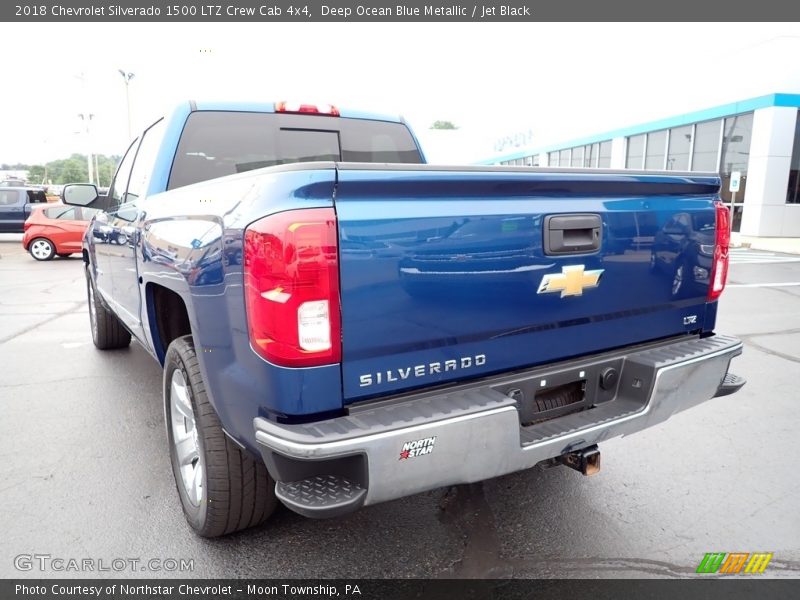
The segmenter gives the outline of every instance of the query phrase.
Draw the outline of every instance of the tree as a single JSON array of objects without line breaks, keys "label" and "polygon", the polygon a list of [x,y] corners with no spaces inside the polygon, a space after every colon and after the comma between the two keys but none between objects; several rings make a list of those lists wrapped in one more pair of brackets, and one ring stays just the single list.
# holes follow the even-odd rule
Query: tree
[{"label": "tree", "polygon": [[35,184],[46,183],[45,176],[46,168],[42,165],[32,165],[27,168],[28,174],[28,182]]},{"label": "tree", "polygon": [[0,167],[1,170],[27,170],[28,167],[29,166],[21,163],[18,163],[13,165],[5,163],[3,163]]},{"label": "tree", "polygon": [[454,130],[459,128],[450,121],[436,120],[430,128],[430,129],[447,130]]},{"label": "tree", "polygon": [[[69,158],[56,160],[49,162],[45,165],[20,165],[18,170],[28,170],[28,181],[34,184],[46,183],[59,184],[76,183],[88,181],[87,155],[77,154],[72,154]],[[95,181],[99,187],[109,187],[120,157],[114,156],[96,155],[97,171],[95,175]]]},{"label": "tree", "polygon": [[48,178],[53,184],[60,184],[84,182],[88,181],[88,170],[86,156],[78,154],[72,154],[69,158],[52,161],[47,164]]},{"label": "tree", "polygon": [[113,156],[97,155],[97,165],[98,167],[96,175],[98,186],[103,187],[110,187],[112,179],[118,164],[121,159],[119,156]]}]

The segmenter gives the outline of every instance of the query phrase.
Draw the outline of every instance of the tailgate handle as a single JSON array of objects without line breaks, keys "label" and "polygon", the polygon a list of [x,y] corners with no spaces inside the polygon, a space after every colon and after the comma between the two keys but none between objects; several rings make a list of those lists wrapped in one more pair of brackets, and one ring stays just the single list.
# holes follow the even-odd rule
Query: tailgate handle
[{"label": "tailgate handle", "polygon": [[544,254],[549,255],[561,255],[591,253],[600,249],[600,242],[602,238],[602,223],[600,215],[594,214],[572,214],[568,215],[551,215],[544,218]]}]

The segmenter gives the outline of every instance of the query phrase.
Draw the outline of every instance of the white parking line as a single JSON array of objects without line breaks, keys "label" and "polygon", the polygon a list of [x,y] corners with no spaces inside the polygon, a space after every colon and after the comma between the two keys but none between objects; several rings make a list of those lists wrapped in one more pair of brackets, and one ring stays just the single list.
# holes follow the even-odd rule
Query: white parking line
[{"label": "white parking line", "polygon": [[800,255],[783,255],[779,256],[774,253],[765,251],[757,251],[741,248],[730,250],[730,260],[731,264],[764,264],[777,263],[800,262]]},{"label": "white parking line", "polygon": [[727,284],[726,287],[729,288],[748,288],[771,287],[787,287],[800,286],[800,282],[781,282],[779,283],[759,283],[737,284]]}]

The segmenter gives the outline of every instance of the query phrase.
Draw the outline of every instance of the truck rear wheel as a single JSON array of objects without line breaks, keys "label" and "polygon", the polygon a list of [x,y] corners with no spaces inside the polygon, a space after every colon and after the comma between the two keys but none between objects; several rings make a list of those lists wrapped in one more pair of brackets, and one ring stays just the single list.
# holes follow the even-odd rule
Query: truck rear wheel
[{"label": "truck rear wheel", "polygon": [[97,348],[103,350],[124,348],[130,345],[131,335],[120,322],[118,318],[105,307],[96,292],[95,286],[87,267],[85,271],[87,283],[87,292],[90,322],[93,342]]},{"label": "truck rear wheel", "polygon": [[261,524],[272,514],[278,504],[274,491],[275,484],[262,462],[249,455],[227,437],[215,412],[208,399],[191,336],[183,336],[173,341],[168,348],[165,360],[163,387],[171,462],[178,492],[186,519],[195,532],[204,537],[217,537]]}]

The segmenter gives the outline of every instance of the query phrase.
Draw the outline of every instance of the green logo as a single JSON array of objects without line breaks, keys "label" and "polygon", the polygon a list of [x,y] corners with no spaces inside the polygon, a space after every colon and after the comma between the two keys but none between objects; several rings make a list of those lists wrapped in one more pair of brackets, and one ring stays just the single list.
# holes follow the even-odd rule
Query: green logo
[{"label": "green logo", "polygon": [[773,557],[773,553],[744,553],[740,552],[730,553],[706,553],[697,568],[696,573],[710,574],[714,573],[727,574],[759,574],[764,572],[767,566]]}]

